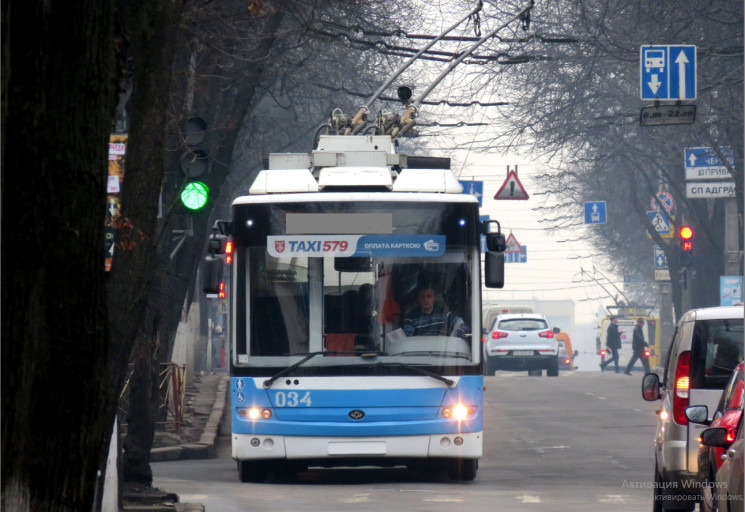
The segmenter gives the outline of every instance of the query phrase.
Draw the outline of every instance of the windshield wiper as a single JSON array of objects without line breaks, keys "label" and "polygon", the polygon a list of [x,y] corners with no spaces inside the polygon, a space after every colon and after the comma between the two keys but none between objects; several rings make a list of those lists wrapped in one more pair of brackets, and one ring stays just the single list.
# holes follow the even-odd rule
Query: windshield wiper
[{"label": "windshield wiper", "polygon": [[419,351],[411,351],[403,352],[396,355],[409,356],[418,356],[425,355],[441,357],[452,357],[470,360],[470,356],[463,353],[450,351],[442,351],[423,350]]},{"label": "windshield wiper", "polygon": [[358,355],[363,358],[376,357],[380,355],[388,355],[383,352],[375,351],[366,351],[362,350],[360,351],[321,351],[309,353],[304,358],[293,364],[285,368],[265,381],[264,381],[263,386],[265,389],[269,389],[275,381],[291,373],[297,368],[301,366],[311,359],[319,355]]},{"label": "windshield wiper", "polygon": [[455,382],[452,380],[425,369],[404,363],[398,362],[378,362],[372,366],[379,367],[390,367],[394,366],[401,367],[424,376],[430,377],[445,383],[448,387],[452,388],[455,386]]}]

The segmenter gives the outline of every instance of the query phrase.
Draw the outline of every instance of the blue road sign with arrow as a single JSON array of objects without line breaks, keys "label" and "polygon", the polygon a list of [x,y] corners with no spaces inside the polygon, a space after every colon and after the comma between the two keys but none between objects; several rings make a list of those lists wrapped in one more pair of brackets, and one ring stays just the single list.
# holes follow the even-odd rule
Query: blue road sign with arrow
[{"label": "blue road sign with arrow", "polygon": [[697,92],[696,67],[696,45],[655,45],[655,46],[640,46],[640,94],[642,100],[695,100]]},{"label": "blue road sign with arrow", "polygon": [[597,201],[595,202],[584,202],[585,222],[587,224],[594,224],[605,223],[607,222],[606,211],[606,201]]},{"label": "blue road sign with arrow", "polygon": [[522,244],[520,252],[504,252],[505,263],[525,263],[527,260],[527,246],[523,245]]},{"label": "blue road sign with arrow", "polygon": [[665,253],[662,247],[655,245],[654,248],[654,269],[667,269],[668,267]]},{"label": "blue road sign with arrow", "polygon": [[459,180],[459,182],[463,188],[463,193],[473,195],[478,199],[479,207],[483,206],[482,202],[483,196],[483,181],[473,181]]},{"label": "blue road sign with arrow", "polygon": [[686,179],[691,180],[714,178],[731,178],[728,168],[722,161],[719,155],[723,155],[730,168],[734,168],[734,154],[731,146],[719,147],[719,153],[711,147],[685,148],[684,152],[685,156],[685,163]]}]

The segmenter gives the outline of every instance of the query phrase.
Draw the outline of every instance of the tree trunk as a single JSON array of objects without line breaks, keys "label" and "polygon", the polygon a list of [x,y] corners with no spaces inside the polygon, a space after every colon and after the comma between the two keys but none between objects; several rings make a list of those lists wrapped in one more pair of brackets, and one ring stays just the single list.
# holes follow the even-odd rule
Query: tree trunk
[{"label": "tree trunk", "polygon": [[108,137],[115,106],[116,86],[113,1],[107,0],[78,1],[73,4],[35,1],[3,1],[2,106],[2,241],[4,249],[2,264],[2,510],[90,511],[96,493],[101,493],[103,480],[96,474],[104,468],[118,396],[115,384],[125,370],[108,365],[109,352],[104,264],[104,224]]},{"label": "tree trunk", "polygon": [[[169,86],[178,24],[183,6],[176,0],[161,2],[121,3],[120,19],[123,34],[129,36],[123,44],[128,45],[127,62],[132,71],[132,90],[129,134],[125,173],[121,194],[121,214],[109,285],[110,321],[112,337],[118,345],[136,348],[116,355],[127,360],[132,355],[135,363],[131,391],[140,395],[129,402],[134,406],[127,419],[129,435],[122,442],[126,454],[123,459],[122,474],[127,481],[149,484],[152,478],[149,466],[149,451],[153,441],[154,419],[144,413],[148,408],[153,385],[157,387],[157,367],[152,362],[162,318],[160,312],[147,307],[148,295],[161,293],[157,283],[153,283],[150,276],[154,247],[160,243],[160,237],[170,235],[160,230],[157,217],[166,151],[167,114],[169,102]],[[143,416],[146,423],[137,423]]]},{"label": "tree trunk", "polygon": [[[163,208],[166,214],[160,225],[161,235],[157,240],[157,248],[148,266],[151,270],[147,312],[138,332],[147,334],[147,340],[158,340],[149,344],[150,365],[156,377],[161,363],[170,363],[175,336],[183,307],[189,294],[202,292],[193,288],[206,241],[210,213],[227,174],[236,136],[245,116],[251,106],[255,86],[261,79],[263,70],[270,64],[267,58],[275,41],[277,32],[284,15],[279,12],[270,17],[263,29],[267,35],[256,49],[256,60],[250,80],[242,80],[236,90],[226,94],[231,100],[219,111],[210,113],[216,120],[223,113],[222,125],[232,128],[219,133],[220,147],[213,156],[212,171],[206,181],[210,188],[210,198],[207,206],[200,211],[187,213],[179,203],[178,194],[183,187],[183,176],[178,169],[178,153],[172,155],[163,188]],[[151,407],[148,415],[142,408],[128,418],[128,435],[124,445],[127,452],[123,472],[128,481],[147,483],[153,477],[149,465],[156,419],[161,405],[155,378],[148,401]],[[173,254],[176,244],[170,236],[174,229],[189,229],[192,233],[177,252]],[[178,119],[184,119],[193,113],[187,111],[184,116],[174,115]],[[214,84],[210,91],[223,91]],[[139,374],[144,384],[147,377]],[[133,430],[137,435],[131,437]]]}]

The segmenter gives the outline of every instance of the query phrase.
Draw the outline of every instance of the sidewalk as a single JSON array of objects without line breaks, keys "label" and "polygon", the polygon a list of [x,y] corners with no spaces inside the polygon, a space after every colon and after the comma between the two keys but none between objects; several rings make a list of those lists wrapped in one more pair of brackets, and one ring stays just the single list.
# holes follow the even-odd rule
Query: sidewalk
[{"label": "sidewalk", "polygon": [[[206,373],[202,375],[195,375],[193,385],[186,388],[183,418],[178,434],[172,427],[165,432],[157,432],[151,452],[151,462],[193,459],[203,459],[214,458],[216,454],[215,446],[223,416],[225,412],[229,378],[224,370],[213,373]],[[122,489],[122,512],[206,512],[203,504],[187,503],[180,503],[177,495],[156,488],[136,486]]]}]

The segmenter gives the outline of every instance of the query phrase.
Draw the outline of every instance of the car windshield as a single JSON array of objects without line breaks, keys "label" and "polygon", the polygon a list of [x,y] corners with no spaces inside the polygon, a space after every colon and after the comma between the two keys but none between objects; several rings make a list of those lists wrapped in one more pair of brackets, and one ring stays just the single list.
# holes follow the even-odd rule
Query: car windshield
[{"label": "car windshield", "polygon": [[548,329],[548,325],[546,321],[541,319],[535,319],[520,318],[516,319],[509,319],[501,320],[498,325],[498,329],[509,331],[536,331]]}]

